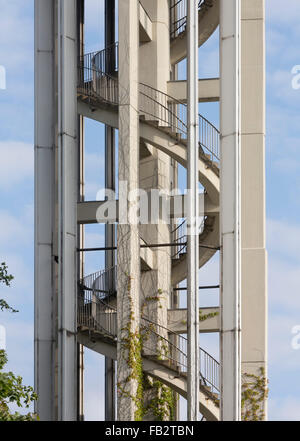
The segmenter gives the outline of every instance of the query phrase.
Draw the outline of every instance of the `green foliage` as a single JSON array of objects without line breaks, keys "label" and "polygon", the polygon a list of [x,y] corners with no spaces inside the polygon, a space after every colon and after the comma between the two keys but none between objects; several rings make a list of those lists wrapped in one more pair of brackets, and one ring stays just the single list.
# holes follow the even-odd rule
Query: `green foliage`
[{"label": "green foliage", "polygon": [[145,408],[144,412],[151,411],[156,421],[160,421],[175,420],[175,415],[176,395],[171,388],[165,385],[159,380],[155,380],[150,383],[149,379],[145,379],[144,387],[149,389],[150,387],[154,393],[154,397],[150,401],[150,402]]},{"label": "green foliage", "polygon": [[243,374],[242,391],[242,402],[241,400],[242,408],[242,421],[260,421],[264,420],[265,416],[263,408],[264,401],[268,398],[268,390],[267,386],[268,382],[267,378],[265,376],[265,371],[263,367],[261,367],[259,375],[249,374]]},{"label": "green foliage", "polygon": [[[204,313],[200,310],[199,311],[199,321],[202,322],[215,317],[219,315],[219,312],[215,312],[206,314],[202,314]],[[183,324],[187,324],[187,321],[185,320],[182,321]]]},{"label": "green foliage", "polygon": [[[29,386],[24,386],[22,383],[22,377],[16,376],[11,372],[4,372],[3,370],[7,362],[7,356],[4,350],[0,350],[0,421],[30,421],[37,420],[37,416],[31,413],[22,416],[19,412],[11,413],[9,408],[9,404],[15,404],[20,408],[24,407],[28,409],[31,403],[37,399],[37,396],[34,392],[33,388]],[[4,262],[0,264],[0,283],[2,283],[9,288],[12,280],[13,280],[13,276],[8,273],[7,265]],[[0,298],[0,310],[3,311],[5,310],[14,313],[18,312],[7,304],[7,302]]]},{"label": "green foliage", "polygon": [[202,322],[209,319],[213,318],[219,315],[219,312],[210,313],[206,314],[203,314],[201,310],[199,312],[199,321]]},{"label": "green foliage", "polygon": [[[126,354],[126,361],[130,372],[123,384],[118,383],[118,393],[122,396],[126,396],[132,400],[136,406],[135,417],[135,421],[142,421],[148,411],[152,411],[157,421],[164,421],[168,419],[174,419],[174,412],[176,401],[174,392],[168,387],[159,381],[154,381],[151,385],[148,378],[143,372],[142,355],[144,343],[149,338],[151,331],[151,324],[149,328],[142,326],[139,331],[133,329],[134,316],[133,309],[133,304],[130,292],[131,290],[131,278],[127,273],[127,288],[126,292],[128,297],[130,306],[129,321],[122,330],[125,334],[122,338],[121,345]],[[158,295],[146,297],[141,309],[142,315],[146,305],[152,302],[158,302],[160,308],[162,307],[160,303],[160,296],[164,293],[159,288]],[[159,346],[157,356],[158,359],[164,359],[168,350],[162,338],[159,341]],[[130,395],[125,386],[132,380],[137,381],[137,390],[135,396]],[[154,396],[146,406],[145,401],[144,391],[151,388]]]},{"label": "green foliage", "polygon": [[3,368],[7,362],[7,357],[5,351],[1,350],[0,353],[0,421],[28,421],[37,420],[36,416],[30,413],[26,415],[21,415],[17,412],[11,413],[9,408],[9,404],[14,403],[20,408],[23,407],[28,408],[33,401],[37,399],[37,396],[34,392],[33,388],[29,386],[24,386],[22,383],[22,377],[16,376],[11,372],[3,372]]},{"label": "green foliage", "polygon": [[[133,400],[136,406],[135,417],[135,421],[142,421],[144,415],[143,398],[143,388],[144,376],[142,366],[142,337],[138,331],[134,329],[133,325],[134,323],[134,319],[133,304],[131,294],[131,277],[127,274],[127,293],[130,306],[129,321],[125,327],[121,329],[126,334],[122,338],[121,345],[127,356],[126,360],[130,373],[124,381],[124,384],[118,383],[118,393],[122,396],[126,396]],[[135,396],[130,395],[126,390],[126,386],[132,380],[136,381],[138,386]]]},{"label": "green foliage", "polygon": [[[10,287],[11,283],[14,278],[12,275],[8,274],[8,268],[4,261],[0,265],[0,283],[2,283],[8,287]],[[0,299],[0,310],[3,311],[5,310],[14,313],[18,312],[18,311],[9,306],[7,302],[3,299]]]}]

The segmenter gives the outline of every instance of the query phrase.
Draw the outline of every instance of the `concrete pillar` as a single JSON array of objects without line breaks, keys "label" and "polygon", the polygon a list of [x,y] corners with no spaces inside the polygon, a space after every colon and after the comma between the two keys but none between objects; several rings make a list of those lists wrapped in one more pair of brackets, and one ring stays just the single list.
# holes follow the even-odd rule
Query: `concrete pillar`
[{"label": "concrete pillar", "polygon": [[54,280],[53,270],[56,264],[54,260],[53,243],[54,201],[55,179],[54,167],[55,145],[53,128],[55,123],[54,94],[54,0],[35,0],[35,280],[35,329],[34,333],[35,347],[35,389],[39,398],[36,404],[36,411],[42,421],[50,421],[55,419],[54,388],[55,378],[55,345],[53,292]]},{"label": "concrete pillar", "polygon": [[[84,165],[84,152],[85,148],[84,143],[84,117],[78,114],[78,177],[79,175],[78,184],[78,201],[83,202],[85,193],[84,186],[85,188]],[[77,419],[80,421],[84,420],[84,346],[78,343],[78,350],[77,354],[78,360],[78,378],[77,382],[78,398],[78,415]],[[84,0],[77,0],[77,53],[80,57],[84,55]],[[77,238],[78,248],[83,249],[84,247],[84,225],[78,225],[77,230],[78,234]],[[80,280],[84,277],[84,252],[78,254],[78,276]]]},{"label": "concrete pillar", "polygon": [[[165,93],[167,92],[167,83],[170,79],[171,68],[170,61],[169,16],[169,7],[168,0],[153,1],[149,0],[142,0],[142,4],[150,18],[153,26],[152,41],[141,45],[139,69],[141,82]],[[156,269],[142,273],[141,307],[144,315],[155,322],[167,327],[167,310],[170,305],[172,292],[171,287],[171,260],[172,248],[158,248],[151,251],[155,254]],[[171,162],[170,157],[154,148],[151,155],[140,160],[140,188],[148,191],[155,189],[168,192],[171,188]],[[141,236],[148,244],[159,243],[170,243],[170,225],[161,223],[157,225],[140,225]],[[161,355],[160,343],[154,337],[150,343],[148,339],[147,346],[151,349],[145,348],[145,352]],[[145,407],[160,392],[150,387],[145,393]],[[145,416],[145,420],[153,420],[153,415],[151,410]],[[156,299],[149,302],[149,298]]]},{"label": "concrete pillar", "polygon": [[77,212],[78,179],[77,100],[77,35],[76,0],[63,1],[58,0],[57,7],[57,31],[58,35],[57,54],[57,91],[58,117],[57,126],[58,148],[58,260],[59,267],[58,278],[58,421],[73,421],[77,419],[77,344],[76,340],[77,324]]},{"label": "concrete pillar", "polygon": [[[267,259],[265,246],[265,4],[264,0],[242,0],[242,117],[242,154],[241,158],[242,176],[242,330],[242,374],[251,374],[260,375],[260,367],[266,370],[267,358]],[[262,409],[266,413],[266,403],[262,403]]]},{"label": "concrete pillar", "polygon": [[240,111],[240,0],[220,0],[220,84],[221,88],[220,107],[221,155],[220,196],[221,266],[221,321],[220,344],[221,376],[221,420],[240,420],[241,394],[241,349],[241,315],[240,311],[241,289],[241,275],[240,254],[241,250],[240,209]]},{"label": "concrete pillar", "polygon": [[[138,362],[138,354],[136,343],[139,333],[140,311],[139,305],[140,283],[140,260],[139,229],[137,215],[136,197],[133,196],[132,200],[127,202],[127,207],[120,211],[117,244],[117,262],[118,266],[117,283],[118,348],[117,359],[118,405],[118,420],[129,421],[136,420],[138,407],[136,400],[139,382],[133,372]],[[119,136],[119,201],[127,201],[127,196],[124,189],[124,182],[128,192],[135,191],[139,185],[139,124],[138,99],[139,19],[139,2],[135,0],[122,0],[119,4]],[[128,216],[128,221],[124,218]]]},{"label": "concrete pillar", "polygon": [[[150,42],[141,46],[140,51],[140,81],[161,91],[166,93],[171,70],[170,63],[169,32],[169,8],[167,0],[162,0],[159,2],[155,2],[148,0],[143,0],[142,4],[149,15],[153,24],[153,40]],[[149,304],[146,312],[150,319],[166,326],[166,311],[169,304],[171,292],[171,249],[165,248],[159,248],[153,251],[156,255],[157,269],[153,271],[148,272],[142,276],[142,305],[147,296],[154,297],[158,294],[158,290],[162,293],[160,302],[153,302],[153,304]],[[169,156],[153,148],[152,155],[145,158],[140,161],[140,187],[148,191],[155,189],[168,192],[171,188],[171,164]],[[170,226],[161,223],[158,225],[141,225],[141,234],[144,240],[148,243],[170,243]]]},{"label": "concrete pillar", "polygon": [[[115,409],[116,405],[115,400],[115,361],[106,357],[105,360],[105,421],[115,421]],[[105,131],[105,188],[115,191],[115,131],[112,127],[106,126]],[[115,41],[115,0],[105,0],[105,47],[111,46]],[[105,247],[115,247],[115,224],[105,224]],[[105,268],[112,268],[115,264],[115,251],[110,250],[105,252]],[[114,62],[109,65],[109,61],[105,63],[106,71],[111,76],[114,72]],[[108,285],[107,289],[115,290],[115,280],[107,280]]]}]

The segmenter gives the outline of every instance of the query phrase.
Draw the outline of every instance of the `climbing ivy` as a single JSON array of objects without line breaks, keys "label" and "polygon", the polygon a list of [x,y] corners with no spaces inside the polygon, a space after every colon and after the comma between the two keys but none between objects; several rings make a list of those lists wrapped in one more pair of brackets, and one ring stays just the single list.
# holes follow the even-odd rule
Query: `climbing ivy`
[{"label": "climbing ivy", "polygon": [[242,411],[242,421],[260,421],[264,420],[265,416],[263,408],[264,401],[267,399],[268,395],[268,386],[267,388],[268,381],[265,375],[265,370],[261,366],[259,375],[250,374],[246,373],[242,375],[242,395],[241,399]]},{"label": "climbing ivy", "polygon": [[146,390],[151,388],[152,392],[154,393],[154,397],[150,401],[145,407],[145,414],[150,410],[156,421],[175,420],[175,412],[174,412],[177,400],[176,399],[176,395],[171,388],[165,385],[159,380],[152,380],[146,376],[144,386]]},{"label": "climbing ivy", "polygon": [[[209,319],[213,318],[219,315],[219,312],[214,312],[206,314],[202,314],[204,313],[200,310],[199,311],[199,321],[202,322]],[[182,324],[187,324],[187,321],[183,319]]]},{"label": "climbing ivy", "polygon": [[[134,330],[133,327],[134,320],[133,303],[131,295],[131,277],[127,274],[127,292],[130,306],[129,321],[125,327],[121,329],[126,334],[122,338],[121,345],[124,350],[127,351],[128,356],[126,361],[130,371],[130,373],[124,381],[124,387],[118,382],[118,392],[121,396],[123,395],[128,397],[133,400],[136,406],[135,417],[135,421],[142,421],[144,413],[143,398],[143,383],[142,354],[142,337],[138,330]],[[133,380],[137,381],[137,389],[135,397],[131,395],[126,390],[126,384]]]},{"label": "climbing ivy", "polygon": [[[174,419],[174,412],[176,401],[176,396],[172,389],[166,386],[160,381],[151,381],[149,377],[144,374],[142,366],[142,355],[144,343],[148,340],[152,329],[151,324],[147,327],[141,325],[139,331],[133,329],[134,318],[133,303],[131,295],[131,277],[127,274],[127,294],[130,307],[129,320],[126,326],[121,329],[126,335],[122,336],[121,345],[126,354],[126,361],[130,372],[122,384],[118,382],[118,393],[131,399],[136,404],[136,409],[134,417],[135,421],[141,421],[150,410],[157,421],[164,421],[168,419]],[[163,338],[159,338],[157,349],[157,357],[162,360],[167,356],[168,348]],[[142,316],[146,306],[151,302],[159,302],[159,307],[162,308],[160,303],[162,291],[160,288],[157,295],[146,297],[141,309]],[[134,379],[137,383],[137,391],[135,396],[131,395],[126,389],[126,385]],[[151,389],[154,396],[147,404],[145,400],[144,392]]]}]

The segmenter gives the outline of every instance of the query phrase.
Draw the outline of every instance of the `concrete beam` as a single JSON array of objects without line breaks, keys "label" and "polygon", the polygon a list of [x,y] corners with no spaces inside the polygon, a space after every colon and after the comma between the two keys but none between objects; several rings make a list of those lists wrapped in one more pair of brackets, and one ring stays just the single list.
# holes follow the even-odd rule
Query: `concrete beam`
[{"label": "concrete beam", "polygon": [[[167,328],[173,332],[180,334],[187,334],[187,309],[168,309],[168,323]],[[219,307],[212,307],[208,308],[199,308],[199,311],[201,311],[201,315],[204,316],[210,314],[219,314],[215,316],[199,322],[199,333],[212,333],[220,331],[220,324]]]},{"label": "concrete beam", "polygon": [[[220,82],[219,78],[212,78],[210,79],[200,79],[198,82],[198,102],[218,102],[220,98]],[[176,100],[183,102],[187,102],[187,85],[186,80],[176,81],[170,81],[167,83],[168,91],[168,95]]]},{"label": "concrete beam", "polygon": [[[77,205],[77,222],[80,224],[85,224],[106,223],[97,220],[97,210],[102,207],[107,209],[107,215],[106,222],[118,222],[119,201],[89,201],[87,202],[79,202]],[[177,196],[171,196],[169,201],[170,207],[170,218],[173,219],[186,217],[185,207],[186,207],[186,195],[179,195]],[[200,208],[198,216],[215,215],[219,213],[219,206],[213,203],[209,195],[207,194],[199,194],[199,207],[203,207],[203,196],[204,198],[204,210]],[[160,207],[164,198],[160,196]],[[149,213],[151,212],[151,200],[150,202]]]},{"label": "concrete beam", "polygon": [[144,43],[152,41],[152,22],[149,16],[144,8],[140,2],[139,5],[139,34],[140,42]]}]

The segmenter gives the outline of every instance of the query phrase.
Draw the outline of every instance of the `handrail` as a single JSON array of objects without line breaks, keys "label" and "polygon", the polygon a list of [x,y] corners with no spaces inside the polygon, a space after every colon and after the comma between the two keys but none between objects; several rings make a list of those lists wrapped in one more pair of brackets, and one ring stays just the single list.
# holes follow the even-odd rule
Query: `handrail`
[{"label": "handrail", "polygon": [[[186,219],[181,223],[171,232],[172,236],[172,243],[176,243],[177,244],[174,250],[172,257],[172,259],[176,259],[179,255],[187,252],[187,230],[186,232],[187,226]],[[200,225],[199,235],[201,233],[205,227],[205,223],[207,216],[205,216],[202,221]]]},{"label": "handrail", "polygon": [[[170,22],[171,36],[171,40],[177,37],[186,30],[187,18],[187,0],[175,0],[175,3],[171,4],[170,9]],[[206,1],[207,0],[198,0],[198,11],[205,5]]]},{"label": "handrail", "polygon": [[174,134],[179,134],[184,138],[186,138],[187,132],[187,126],[184,120],[186,117],[186,106],[180,102],[175,100],[165,93],[143,83],[139,83],[139,108],[140,114],[144,114],[155,120],[159,121],[162,126],[170,127]]},{"label": "handrail", "polygon": [[95,51],[90,53],[85,54],[79,58],[79,65],[87,69],[94,69],[112,75],[118,71],[118,64],[119,60],[118,51],[119,46],[118,42],[116,42],[99,51]]},{"label": "handrail", "polygon": [[[176,137],[180,136],[183,140],[187,140],[187,108],[186,104],[176,100],[165,93],[141,82],[139,88],[139,107],[140,115],[153,122],[157,122],[161,128],[165,127],[170,129],[171,133]],[[116,106],[119,104],[119,84],[117,78],[104,72],[95,67],[86,67],[79,63],[78,86],[78,92],[89,100],[95,102],[99,101],[105,104]],[[199,143],[200,153],[206,154],[206,160],[218,162],[220,157],[219,150],[219,138],[220,134],[217,128],[204,117],[199,114]]]},{"label": "handrail", "polygon": [[[107,287],[108,281],[114,275],[114,287],[116,283],[117,266],[105,270],[99,271],[83,278],[79,283],[78,302],[78,325],[87,327],[89,330],[98,331],[116,340],[117,336],[117,309],[109,303],[113,290],[108,293],[104,290],[106,295],[103,295],[103,290],[98,288]],[[168,361],[171,367],[178,369],[182,372],[187,372],[187,339],[162,325],[142,316],[141,319],[141,330],[145,333],[144,344],[144,351],[145,355],[152,355],[163,361]],[[201,384],[210,386],[213,392],[219,393],[219,364],[213,357],[200,347],[199,355]]]}]

